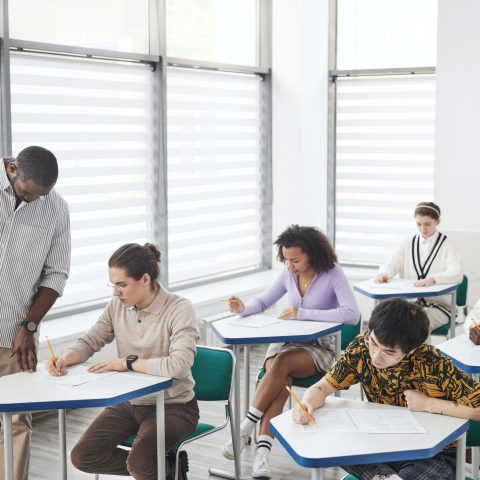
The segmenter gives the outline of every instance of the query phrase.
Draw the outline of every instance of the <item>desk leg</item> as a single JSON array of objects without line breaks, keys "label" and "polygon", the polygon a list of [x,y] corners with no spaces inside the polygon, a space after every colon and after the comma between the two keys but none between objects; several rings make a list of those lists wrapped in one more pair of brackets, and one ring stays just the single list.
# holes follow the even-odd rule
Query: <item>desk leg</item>
[{"label": "desk leg", "polygon": [[465,465],[466,443],[466,432],[459,437],[458,442],[456,456],[456,480],[464,480],[465,476]]},{"label": "desk leg", "polygon": [[236,360],[235,364],[234,381],[234,392],[233,419],[232,426],[234,427],[231,432],[233,445],[234,455],[235,475],[225,471],[213,468],[209,468],[209,473],[212,475],[228,479],[237,480],[241,479],[241,454],[239,450],[240,444],[240,366],[240,345],[233,345],[233,352]]},{"label": "desk leg", "polygon": [[59,440],[60,462],[60,478],[63,480],[67,480],[67,471],[66,448],[66,413],[65,409],[58,409],[59,433]]},{"label": "desk leg", "polygon": [[454,337],[455,337],[456,317],[456,298],[457,294],[456,290],[451,293],[451,306],[450,323],[450,327],[448,337],[450,339]]},{"label": "desk leg", "polygon": [[6,480],[13,480],[13,447],[12,424],[12,413],[8,412],[4,412],[3,415],[4,444],[4,448],[5,476]]},{"label": "desk leg", "polygon": [[244,417],[246,417],[249,408],[250,378],[250,349],[248,345],[245,345],[244,348]]},{"label": "desk leg", "polygon": [[311,474],[311,480],[323,480],[323,473],[321,468],[315,468],[317,469],[312,469]]},{"label": "desk leg", "polygon": [[164,391],[162,390],[157,394],[156,403],[156,411],[157,443],[157,464],[158,472],[157,476],[158,480],[165,480],[166,467],[165,462],[166,458],[165,445],[165,418],[164,395]]}]

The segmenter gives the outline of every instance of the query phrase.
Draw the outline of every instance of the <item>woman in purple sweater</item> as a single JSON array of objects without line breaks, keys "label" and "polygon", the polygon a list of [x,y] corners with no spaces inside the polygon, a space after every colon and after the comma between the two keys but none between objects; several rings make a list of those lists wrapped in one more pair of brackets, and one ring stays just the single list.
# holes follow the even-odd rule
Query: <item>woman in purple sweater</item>
[{"label": "woman in purple sweater", "polygon": [[[287,293],[290,306],[283,310],[278,318],[356,324],[359,320],[359,311],[352,291],[341,267],[337,265],[337,257],[327,237],[316,228],[292,225],[279,236],[275,243],[278,250],[277,258],[287,267],[268,290],[264,294],[245,305],[239,297],[229,297],[229,307],[232,312],[245,316],[262,312],[271,306]],[[333,364],[335,343],[333,335],[308,342],[292,342],[272,344],[268,348],[264,365],[266,373],[260,384],[247,414],[241,425],[241,450],[243,450],[256,423],[260,420],[260,434],[252,474],[252,478],[272,478],[268,462],[268,454],[272,448],[273,436],[269,427],[270,419],[280,414],[288,397],[286,385],[291,386],[293,377],[302,378],[328,371]],[[223,446],[223,455],[229,459],[233,459],[233,447],[230,440]]]}]

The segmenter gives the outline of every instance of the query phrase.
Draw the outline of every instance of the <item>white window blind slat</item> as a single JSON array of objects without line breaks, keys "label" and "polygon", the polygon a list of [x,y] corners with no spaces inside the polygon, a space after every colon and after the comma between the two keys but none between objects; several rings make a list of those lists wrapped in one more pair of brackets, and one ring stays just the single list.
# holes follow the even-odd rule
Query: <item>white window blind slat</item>
[{"label": "white window blind slat", "polygon": [[337,78],[336,198],[335,227],[335,240],[336,250],[343,263],[381,264],[398,245],[403,238],[414,233],[415,228],[412,216],[415,205],[420,201],[429,201],[433,196],[435,110],[435,80],[433,75]]},{"label": "white window blind slat", "polygon": [[154,85],[152,72],[148,66],[70,59],[51,56],[11,53],[12,133],[14,154],[29,144],[39,144],[51,150],[59,160],[59,178],[56,187],[69,204],[71,215],[72,243],[72,259],[71,272],[63,296],[55,303],[55,308],[75,305],[101,298],[107,298],[112,291],[103,285],[108,277],[107,264],[108,258],[119,245],[128,242],[144,242],[151,237],[153,213],[153,137],[155,121],[153,114]]},{"label": "white window blind slat", "polygon": [[261,265],[262,169],[261,149],[262,143],[261,98],[260,80],[259,76],[170,68],[167,71],[168,205],[169,284],[182,284],[237,272],[257,269]]}]

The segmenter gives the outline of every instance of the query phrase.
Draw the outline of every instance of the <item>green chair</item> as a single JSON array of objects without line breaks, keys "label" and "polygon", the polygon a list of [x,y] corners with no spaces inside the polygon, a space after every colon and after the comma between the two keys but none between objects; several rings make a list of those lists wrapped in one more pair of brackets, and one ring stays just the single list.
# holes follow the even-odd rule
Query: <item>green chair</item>
[{"label": "green chair", "polygon": [[[462,281],[459,285],[457,291],[456,299],[456,303],[457,307],[462,307],[466,317],[467,312],[467,301],[468,283],[468,279],[466,275],[464,275]],[[432,331],[431,335],[439,335],[447,337],[453,338],[455,332],[450,332],[450,322],[444,325],[443,325]],[[455,324],[452,328],[455,329]]]},{"label": "green chair", "polygon": [[[189,443],[193,441],[223,429],[230,423],[231,431],[234,431],[232,416],[231,395],[235,365],[235,358],[232,352],[227,349],[202,346],[197,346],[197,351],[191,371],[195,384],[194,390],[197,400],[202,401],[221,401],[225,402],[225,420],[221,425],[217,426],[207,423],[199,422],[195,430],[176,444],[170,453],[175,455],[175,480],[178,480],[179,455],[182,448]],[[121,443],[121,446],[127,447],[131,447],[137,434],[132,434]],[[98,480],[98,473],[94,478]]]},{"label": "green chair", "polygon": [[[467,438],[466,442],[467,444],[467,448],[476,448],[480,447],[480,422],[474,421],[470,421],[470,425],[469,429],[467,433]],[[465,480],[477,480],[479,477],[479,467],[478,460],[476,465],[475,462],[472,462],[473,472],[473,478],[469,476],[465,476]],[[340,480],[358,480],[356,476],[350,475],[346,475]]]}]

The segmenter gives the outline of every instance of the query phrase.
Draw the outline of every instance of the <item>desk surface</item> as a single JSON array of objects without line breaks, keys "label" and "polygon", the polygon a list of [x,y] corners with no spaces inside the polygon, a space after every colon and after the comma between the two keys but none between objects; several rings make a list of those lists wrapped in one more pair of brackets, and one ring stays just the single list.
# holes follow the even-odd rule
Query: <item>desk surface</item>
[{"label": "desk surface", "polygon": [[121,372],[81,385],[75,386],[61,385],[48,380],[49,375],[43,365],[39,364],[37,373],[28,373],[24,372],[6,376],[0,378],[0,412],[34,411],[73,408],[82,408],[114,405],[126,401],[163,390],[169,387],[173,383],[170,378],[160,377],[131,372]]},{"label": "desk surface", "polygon": [[440,344],[436,346],[439,350],[452,359],[455,364],[466,373],[475,374],[480,374],[480,346],[476,346],[471,342],[466,334],[463,334]]},{"label": "desk surface", "polygon": [[[413,459],[430,458],[447,446],[468,429],[468,420],[417,412],[412,413],[427,432],[426,434],[370,434],[358,432],[351,433],[313,432],[304,432],[301,426],[294,424],[291,418],[291,411],[287,411],[271,420],[270,424],[273,432],[283,446],[300,466],[312,468],[329,467]],[[330,407],[356,409],[403,408],[383,405],[360,401],[329,397],[326,404]]]},{"label": "desk surface", "polygon": [[422,297],[432,297],[439,296],[451,293],[458,289],[458,284],[440,284],[427,287],[414,287],[413,280],[399,279],[391,279],[388,283],[378,284],[371,280],[361,282],[354,285],[354,290],[368,297],[375,299],[385,299],[395,297],[417,298]]},{"label": "desk surface", "polygon": [[309,321],[289,320],[283,320],[279,323],[259,328],[254,328],[237,325],[233,325],[234,317],[217,321],[211,324],[211,326],[216,335],[226,344],[237,345],[241,345],[263,343],[294,341],[304,341],[313,340],[323,336],[335,333],[341,330],[343,324],[337,323]]}]

